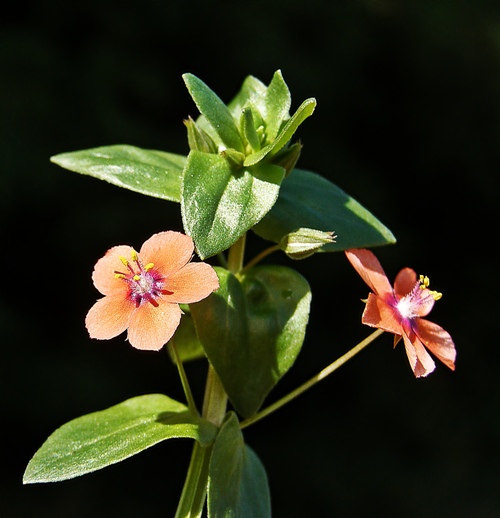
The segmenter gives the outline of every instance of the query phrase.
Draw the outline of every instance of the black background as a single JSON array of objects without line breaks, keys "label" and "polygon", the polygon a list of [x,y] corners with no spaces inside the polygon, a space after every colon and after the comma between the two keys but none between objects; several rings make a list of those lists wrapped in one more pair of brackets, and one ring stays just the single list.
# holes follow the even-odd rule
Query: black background
[{"label": "black background", "polygon": [[[227,103],[237,91],[246,75],[252,74],[267,84],[275,70],[281,69],[292,94],[292,111],[307,97],[317,98],[317,112],[296,133],[304,145],[300,166],[323,174],[367,207],[395,233],[399,243],[375,250],[391,280],[404,265],[430,276],[432,288],[445,293],[429,317],[451,333],[459,351],[455,374],[440,364],[429,378],[414,380],[401,345],[394,350],[386,335],[341,370],[284,409],[245,431],[245,437],[267,468],[275,517],[464,517],[487,518],[500,516],[498,337],[498,266],[496,250],[500,112],[500,13],[494,2],[444,0],[435,2],[336,0],[228,2],[90,1],[83,3],[52,1],[11,4],[0,20],[0,216],[2,279],[0,298],[2,470],[1,517],[102,517],[173,516],[189,458],[190,441],[168,441],[122,463],[64,483],[22,486],[22,473],[31,456],[51,432],[74,417],[110,406],[135,395],[161,391],[182,400],[180,382],[166,354],[134,351],[121,337],[110,342],[90,341],[83,324],[85,313],[98,296],[89,278],[95,261],[113,244],[139,245],[154,232],[167,229],[182,230],[178,205],[146,197],[59,168],[48,161],[51,154],[120,143],[187,154],[184,118],[198,114],[180,76],[187,71],[200,77]],[[307,337],[298,361],[268,398],[270,402],[304,381],[371,332],[359,323],[367,288],[341,254],[325,254],[291,264],[308,278],[314,294]],[[202,395],[205,364],[187,366],[197,398]],[[266,245],[250,235],[248,256]]]}]

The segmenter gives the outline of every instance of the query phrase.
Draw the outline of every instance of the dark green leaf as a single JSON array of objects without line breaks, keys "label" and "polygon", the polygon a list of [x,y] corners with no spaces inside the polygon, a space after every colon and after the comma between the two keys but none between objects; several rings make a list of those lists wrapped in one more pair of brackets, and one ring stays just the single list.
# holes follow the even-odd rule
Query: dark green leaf
[{"label": "dark green leaf", "polygon": [[284,169],[270,164],[259,164],[251,168],[234,170],[223,156],[190,151],[183,175],[181,208],[184,227],[187,234],[193,238],[198,254],[203,259],[225,250],[233,244],[248,230],[264,217],[274,204],[278,196],[280,184],[284,176]]},{"label": "dark green leaf", "polygon": [[364,248],[395,243],[396,240],[391,231],[368,211],[352,198],[328,180],[317,174],[295,168],[282,184],[279,197],[273,208],[262,221],[252,229],[259,235],[264,238],[277,243],[287,234],[303,227],[326,231],[333,231],[337,236],[336,242],[323,246],[322,251],[338,251],[353,248]]},{"label": "dark green leaf", "polygon": [[309,314],[311,295],[307,281],[294,270],[281,266],[258,266],[239,278],[223,268],[216,268],[221,287],[208,298],[192,306],[192,313],[199,338],[211,363],[215,369],[233,405],[240,415],[248,418],[257,411],[271,389],[293,364],[302,346]]},{"label": "dark green leaf", "polygon": [[112,407],[77,418],[67,423],[53,433],[35,454],[27,466],[23,479],[23,483],[56,482],[80,476],[103,468],[132,456],[166,439],[179,438],[189,438],[197,440],[204,446],[212,442],[217,432],[216,426],[192,414],[186,406],[164,395],[152,394],[132,398]]},{"label": "dark green leaf", "polygon": [[113,145],[59,154],[50,158],[52,162],[71,171],[91,176],[108,182],[114,185],[150,196],[176,202],[180,202],[180,188],[182,172],[186,160],[185,156],[154,150],[146,150],[128,145]]},{"label": "dark green leaf", "polygon": [[201,113],[219,136],[222,142],[228,147],[233,148],[239,151],[243,151],[243,143],[237,127],[233,118],[228,108],[216,94],[201,80],[192,74],[187,73],[182,76],[190,94]]},{"label": "dark green leaf", "polygon": [[265,469],[257,455],[245,444],[236,415],[230,412],[222,426],[214,444],[209,469],[208,496],[208,518],[271,518],[270,494],[267,476]]}]

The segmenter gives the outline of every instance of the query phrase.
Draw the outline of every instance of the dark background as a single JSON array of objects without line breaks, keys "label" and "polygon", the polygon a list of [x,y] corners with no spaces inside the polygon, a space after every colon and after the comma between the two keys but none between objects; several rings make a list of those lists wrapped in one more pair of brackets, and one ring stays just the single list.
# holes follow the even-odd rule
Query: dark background
[{"label": "dark background", "polygon": [[[168,441],[122,463],[64,483],[22,486],[21,479],[26,463],[50,433],[69,420],[140,394],[160,392],[182,399],[181,385],[167,355],[134,351],[121,337],[110,342],[90,341],[83,324],[85,313],[98,296],[89,279],[95,261],[113,244],[139,245],[155,231],[181,228],[178,205],[142,196],[56,167],[48,157],[61,152],[120,143],[187,154],[184,118],[198,115],[180,76],[187,71],[200,77],[227,103],[248,74],[268,83],[276,69],[281,69],[292,94],[293,110],[307,97],[317,97],[317,110],[296,133],[304,145],[300,166],[323,174],[365,205],[395,233],[399,243],[375,250],[392,280],[401,267],[410,266],[431,278],[431,287],[445,294],[430,316],[452,334],[459,352],[455,374],[440,364],[428,379],[413,379],[402,345],[392,350],[392,338],[386,335],[341,370],[284,409],[245,431],[246,438],[267,468],[275,517],[420,517],[491,518],[500,516],[498,329],[497,205],[500,161],[500,13],[494,2],[446,0],[433,2],[337,0],[227,2],[91,1],[74,3],[52,0],[11,4],[0,20],[0,227],[3,282],[0,297],[2,472],[0,511],[1,517],[102,517],[173,516],[189,458],[190,441]],[[371,332],[359,323],[367,288],[341,254],[327,254],[291,264],[307,277],[314,293],[308,334],[297,363],[270,395],[269,402],[300,384]],[[187,366],[197,397],[202,395],[205,364]],[[248,252],[261,250],[265,244],[251,235]]]}]

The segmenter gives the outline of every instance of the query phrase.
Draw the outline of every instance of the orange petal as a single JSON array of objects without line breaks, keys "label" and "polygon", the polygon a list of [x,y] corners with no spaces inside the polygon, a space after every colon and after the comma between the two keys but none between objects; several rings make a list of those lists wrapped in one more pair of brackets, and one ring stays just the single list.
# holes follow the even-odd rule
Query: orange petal
[{"label": "orange petal", "polygon": [[410,365],[416,377],[424,377],[433,372],[435,368],[435,364],[433,360],[409,325],[403,324],[404,328],[403,337],[406,351]]},{"label": "orange petal", "polygon": [[205,298],[214,291],[219,288],[219,281],[216,272],[209,264],[200,262],[192,262],[168,278],[165,284],[164,288],[173,293],[170,295],[165,295],[164,298],[179,303],[190,303],[197,302]]},{"label": "orange petal", "polygon": [[442,327],[427,320],[421,319],[415,319],[414,324],[416,333],[423,344],[441,361],[452,370],[455,370],[456,349],[453,341],[450,335]]},{"label": "orange petal", "polygon": [[395,334],[396,335],[401,335],[403,331],[402,330],[401,323],[397,316],[399,312],[386,303],[381,298],[370,292],[362,318],[362,323],[372,327],[376,327]]},{"label": "orange petal", "polygon": [[115,337],[125,331],[128,325],[130,317],[135,307],[133,303],[122,297],[118,296],[106,296],[96,302],[89,311],[85,320],[85,324],[91,338],[100,339],[110,339]]},{"label": "orange petal", "polygon": [[392,295],[393,293],[392,287],[380,263],[376,257],[371,251],[364,249],[352,249],[345,252],[348,259],[358,273],[374,293],[380,296]]},{"label": "orange petal", "polygon": [[413,269],[409,268],[405,268],[400,271],[396,277],[394,284],[394,290],[398,297],[402,297],[408,294],[412,291],[415,286],[417,282],[417,274]]},{"label": "orange petal", "polygon": [[193,255],[194,247],[192,239],[188,236],[178,232],[170,231],[166,231],[155,234],[144,242],[140,250],[140,257],[144,264],[154,263],[155,268],[163,274],[168,275],[177,271],[187,264]]},{"label": "orange petal", "polygon": [[119,258],[124,257],[131,262],[131,253],[134,251],[132,247],[125,245],[119,245],[108,250],[104,257],[98,260],[93,270],[92,278],[95,286],[102,294],[107,295],[120,291],[128,291],[128,285],[121,279],[115,278],[115,272],[117,271],[125,273],[129,273],[126,267]]},{"label": "orange petal", "polygon": [[131,317],[128,332],[128,340],[133,347],[144,350],[160,350],[170,339],[173,335],[179,324],[182,313],[178,305],[165,302],[161,302],[159,306],[155,307],[149,303],[145,303],[136,310]]}]

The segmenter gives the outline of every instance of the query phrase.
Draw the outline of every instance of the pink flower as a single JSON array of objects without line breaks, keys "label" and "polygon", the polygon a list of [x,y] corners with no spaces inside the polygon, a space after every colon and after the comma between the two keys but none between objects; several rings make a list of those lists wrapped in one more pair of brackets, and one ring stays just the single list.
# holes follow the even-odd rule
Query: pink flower
[{"label": "pink flower", "polygon": [[451,336],[441,327],[423,318],[429,314],[441,294],[428,289],[429,278],[422,276],[418,279],[414,270],[405,268],[399,272],[392,287],[381,265],[373,253],[364,249],[353,249],[346,252],[347,258],[373,292],[369,294],[361,321],[368,326],[379,328],[395,335],[394,346],[402,337],[411,367],[416,377],[426,376],[435,369],[435,365],[426,348],[450,369],[455,370],[456,349]]},{"label": "pink flower", "polygon": [[219,287],[218,276],[209,264],[201,262],[190,262],[194,249],[191,238],[181,233],[170,231],[155,234],[145,241],[138,254],[132,247],[124,245],[113,247],[96,263],[92,277],[95,286],[104,296],[95,303],[88,313],[86,319],[86,326],[91,338],[100,339],[112,339],[128,329],[128,339],[133,347],[145,350],[160,350],[172,337],[179,324],[182,312],[179,303],[189,304],[202,300]]}]

